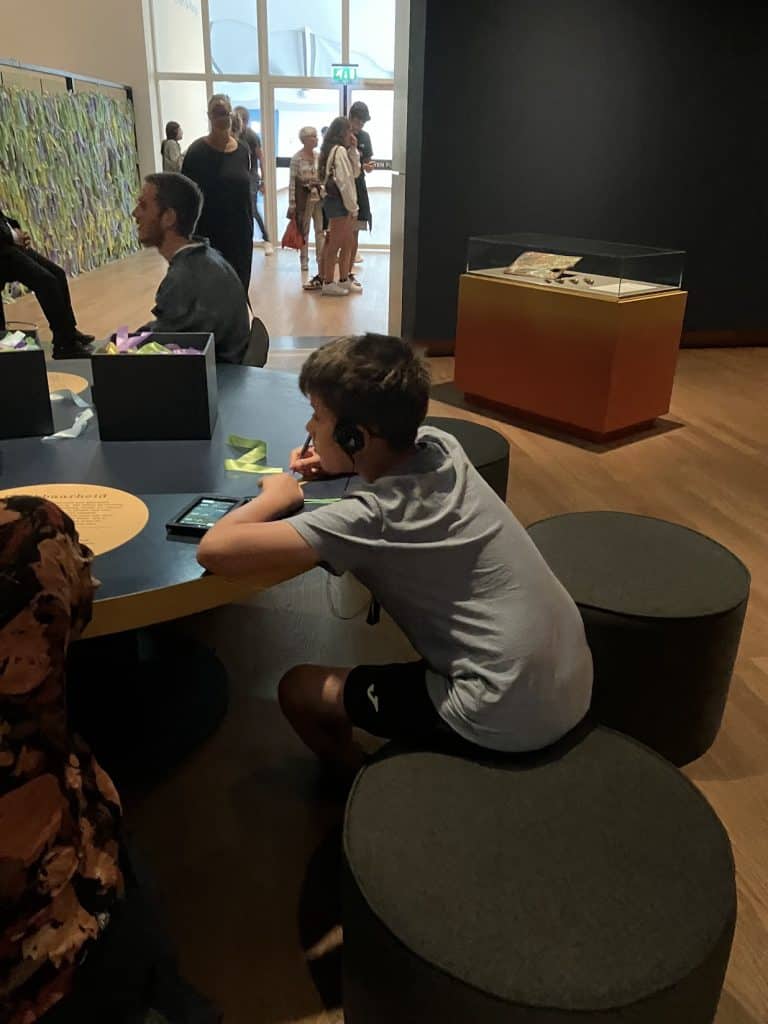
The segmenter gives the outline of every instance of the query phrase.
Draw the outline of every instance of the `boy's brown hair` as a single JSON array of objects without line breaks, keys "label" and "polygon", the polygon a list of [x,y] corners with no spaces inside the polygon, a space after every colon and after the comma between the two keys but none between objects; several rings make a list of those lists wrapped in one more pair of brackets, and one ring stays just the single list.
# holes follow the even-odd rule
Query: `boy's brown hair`
[{"label": "boy's brown hair", "polygon": [[396,337],[368,333],[364,335],[337,338],[312,353],[303,366],[299,380],[300,389],[305,396],[319,398],[337,419],[367,428],[372,434],[385,440],[393,450],[404,451],[414,443],[418,429],[426,416],[430,389],[430,373],[425,361],[410,345]]}]

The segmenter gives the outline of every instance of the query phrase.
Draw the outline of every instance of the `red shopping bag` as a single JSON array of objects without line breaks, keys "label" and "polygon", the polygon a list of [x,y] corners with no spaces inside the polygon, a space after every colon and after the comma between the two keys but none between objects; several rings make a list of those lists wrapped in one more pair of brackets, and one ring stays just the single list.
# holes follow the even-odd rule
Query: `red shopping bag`
[{"label": "red shopping bag", "polygon": [[300,250],[304,247],[305,243],[304,237],[299,229],[295,219],[292,216],[289,221],[284,233],[281,244],[282,248],[286,248]]}]

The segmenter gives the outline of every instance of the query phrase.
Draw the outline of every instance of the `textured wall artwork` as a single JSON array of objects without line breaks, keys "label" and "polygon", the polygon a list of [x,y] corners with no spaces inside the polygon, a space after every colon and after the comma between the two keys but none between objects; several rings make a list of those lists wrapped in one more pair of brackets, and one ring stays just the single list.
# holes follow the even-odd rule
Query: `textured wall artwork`
[{"label": "textured wall artwork", "polygon": [[19,221],[32,237],[34,247],[74,275],[120,258],[139,249],[132,213],[139,185],[132,105],[128,101],[92,92],[49,94],[37,94],[22,88],[0,87],[0,208]]}]

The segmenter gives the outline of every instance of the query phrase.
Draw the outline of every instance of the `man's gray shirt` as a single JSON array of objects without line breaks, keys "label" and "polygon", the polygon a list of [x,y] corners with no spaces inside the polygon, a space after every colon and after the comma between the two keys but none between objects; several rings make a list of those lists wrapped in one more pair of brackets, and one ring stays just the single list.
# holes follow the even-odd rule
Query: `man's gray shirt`
[{"label": "man's gray shirt", "polygon": [[170,260],[167,273],[157,292],[153,310],[154,320],[145,326],[145,330],[169,333],[214,333],[216,361],[228,363],[241,363],[248,347],[250,330],[250,318],[242,284],[234,270],[219,252],[211,247],[206,239],[195,238],[191,244],[179,250]]}]

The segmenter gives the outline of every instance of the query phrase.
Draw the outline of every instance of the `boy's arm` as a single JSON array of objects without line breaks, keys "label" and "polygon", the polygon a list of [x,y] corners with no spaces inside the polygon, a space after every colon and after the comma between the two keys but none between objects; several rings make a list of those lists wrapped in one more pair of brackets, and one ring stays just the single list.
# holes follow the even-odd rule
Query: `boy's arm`
[{"label": "boy's arm", "polygon": [[228,577],[246,577],[255,575],[261,571],[282,569],[296,573],[304,572],[318,564],[318,557],[313,549],[288,522],[274,521],[277,517],[299,509],[303,503],[303,493],[296,480],[286,474],[264,477],[260,495],[244,506],[228,514],[209,530],[200,543],[197,554],[198,562],[211,572]]}]

